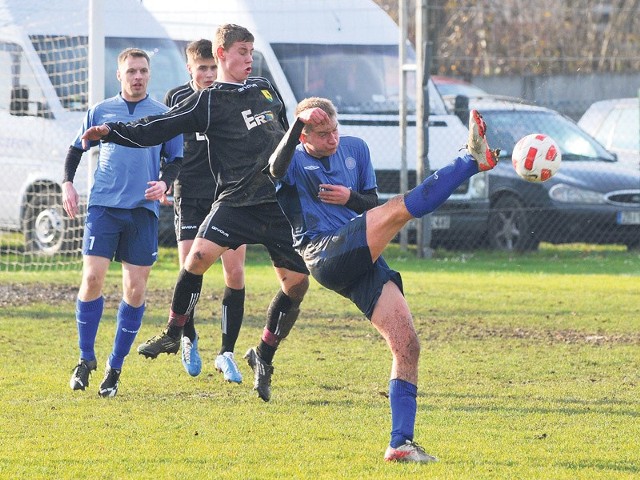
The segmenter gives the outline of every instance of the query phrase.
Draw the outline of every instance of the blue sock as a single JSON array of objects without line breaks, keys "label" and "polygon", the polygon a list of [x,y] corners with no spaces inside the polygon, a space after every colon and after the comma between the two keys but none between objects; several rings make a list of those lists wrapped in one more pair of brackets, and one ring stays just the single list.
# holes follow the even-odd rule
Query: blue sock
[{"label": "blue sock", "polygon": [[80,351],[80,358],[89,361],[96,360],[94,347],[97,333],[104,306],[104,297],[101,296],[93,301],[85,302],[77,299],[76,306],[76,318],[78,334],[78,343]]},{"label": "blue sock", "polygon": [[450,164],[438,170],[428,177],[419,185],[405,194],[405,205],[410,214],[416,218],[419,218],[433,211],[445,202],[458,186],[478,172],[478,165],[469,154],[464,157],[459,157]]},{"label": "blue sock", "polygon": [[417,408],[417,386],[400,379],[392,379],[389,383],[389,395],[391,408],[392,424],[390,446],[396,448],[404,444],[406,440],[413,441],[415,420]]},{"label": "blue sock", "polygon": [[142,323],[142,319],[145,309],[144,304],[139,307],[132,307],[122,300],[119,307],[117,317],[117,329],[115,337],[113,350],[109,358],[109,366],[114,369],[121,369],[125,358],[129,352]]}]

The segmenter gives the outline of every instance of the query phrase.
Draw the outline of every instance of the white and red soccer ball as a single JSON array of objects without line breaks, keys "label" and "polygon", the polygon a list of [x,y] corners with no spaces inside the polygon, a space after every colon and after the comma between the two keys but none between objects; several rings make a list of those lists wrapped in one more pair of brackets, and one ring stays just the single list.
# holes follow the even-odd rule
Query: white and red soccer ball
[{"label": "white and red soccer ball", "polygon": [[531,182],[544,182],[553,176],[559,169],[561,162],[561,153],[557,144],[550,136],[542,134],[531,134],[524,137],[517,142],[512,153],[512,164],[517,174],[522,178]]}]

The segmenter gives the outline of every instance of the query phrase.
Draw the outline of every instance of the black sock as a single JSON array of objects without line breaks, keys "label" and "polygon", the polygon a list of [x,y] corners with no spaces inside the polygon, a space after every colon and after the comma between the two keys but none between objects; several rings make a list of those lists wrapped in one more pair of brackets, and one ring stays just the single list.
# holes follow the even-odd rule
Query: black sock
[{"label": "black sock", "polygon": [[222,342],[220,354],[234,351],[236,342],[242,325],[244,310],[245,292],[244,288],[237,290],[226,287],[224,293],[222,304],[221,326],[222,336]]},{"label": "black sock", "polygon": [[182,327],[187,322],[188,317],[195,307],[199,299],[202,286],[203,275],[191,274],[183,268],[179,274],[174,290],[172,301],[170,314],[176,317],[176,320],[170,323]]},{"label": "black sock", "polygon": [[193,342],[195,341],[196,333],[194,322],[194,319],[195,309],[191,311],[189,318],[185,324],[183,328],[183,335],[187,337]]},{"label": "black sock", "polygon": [[261,340],[256,350],[259,356],[262,360],[268,364],[272,363],[277,347],[272,346],[267,344]]}]

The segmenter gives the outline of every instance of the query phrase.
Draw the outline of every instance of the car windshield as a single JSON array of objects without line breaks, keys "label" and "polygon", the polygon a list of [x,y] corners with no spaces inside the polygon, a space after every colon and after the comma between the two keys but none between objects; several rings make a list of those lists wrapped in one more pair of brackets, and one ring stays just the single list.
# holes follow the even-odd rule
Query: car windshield
[{"label": "car windshield", "polygon": [[597,142],[571,121],[554,112],[530,110],[483,110],[479,108],[488,125],[487,139],[492,148],[500,148],[502,157],[510,157],[516,142],[521,138],[532,133],[541,133],[551,136],[556,142],[560,148],[563,160],[601,160],[614,161],[615,157]]},{"label": "car windshield", "polygon": [[[85,111],[88,107],[88,41],[86,36],[37,35],[30,38],[65,109],[75,111]],[[120,91],[120,84],[116,77],[117,63],[117,56],[124,49],[133,46],[145,50],[150,57],[152,78],[147,88],[150,97],[162,102],[166,93],[170,89],[187,81],[188,79],[182,56],[175,43],[171,39],[155,38],[126,38],[106,37],[105,42],[105,97],[115,96]]]},{"label": "car windshield", "polygon": [[[398,47],[393,45],[326,45],[304,44],[272,44],[273,49],[296,98],[300,99],[311,96],[319,96],[331,99],[341,113],[352,114],[399,113],[399,58]],[[409,113],[415,113],[415,73],[411,72],[408,76],[407,94]],[[439,98],[430,97],[430,108],[433,113],[444,113],[444,106]],[[409,55],[414,56],[411,49]]]}]

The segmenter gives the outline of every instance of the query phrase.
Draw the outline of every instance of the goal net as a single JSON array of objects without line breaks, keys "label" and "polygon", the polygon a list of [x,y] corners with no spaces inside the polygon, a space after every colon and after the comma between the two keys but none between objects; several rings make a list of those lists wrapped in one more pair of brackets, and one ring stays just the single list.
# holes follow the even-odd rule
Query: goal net
[{"label": "goal net", "polygon": [[[0,167],[3,173],[3,185],[0,191],[0,271],[52,269],[77,269],[81,262],[81,248],[88,193],[89,173],[93,152],[84,154],[74,180],[74,185],[80,196],[80,214],[74,219],[69,218],[62,206],[62,182],[67,151],[82,124],[88,108],[89,96],[89,1],[82,0],[0,0]],[[127,47],[141,48],[149,54],[154,75],[147,89],[151,97],[162,102],[167,90],[185,82],[188,77],[181,51],[140,3],[129,0],[110,0],[101,4],[104,27],[104,71],[105,85],[104,96],[109,97],[119,93],[120,84],[116,77],[117,55]]]},{"label": "goal net", "polygon": [[[81,196],[80,214],[74,219],[69,218],[63,210],[61,185],[65,153],[82,121],[82,111],[87,109],[87,37],[47,34],[47,24],[40,22],[27,11],[29,3],[25,2],[21,9],[10,9],[16,5],[7,4],[5,10],[0,10],[3,34],[0,40],[0,141],[2,145],[0,160],[5,178],[4,186],[0,192],[0,269],[5,270],[68,268],[76,268],[81,260],[80,254],[86,198],[87,173],[86,166],[78,171],[76,186]],[[15,18],[24,18],[25,25],[15,24]],[[90,156],[85,155],[84,164]]]}]

